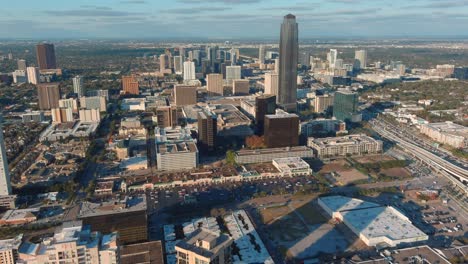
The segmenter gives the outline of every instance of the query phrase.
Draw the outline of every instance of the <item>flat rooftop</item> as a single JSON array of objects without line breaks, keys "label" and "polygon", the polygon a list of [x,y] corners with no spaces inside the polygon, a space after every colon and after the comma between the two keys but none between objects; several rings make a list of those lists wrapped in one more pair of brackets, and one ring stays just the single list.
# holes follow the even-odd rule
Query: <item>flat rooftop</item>
[{"label": "flat rooftop", "polygon": [[198,150],[195,143],[193,142],[180,142],[176,143],[168,143],[158,144],[157,147],[157,153],[162,155],[167,154],[189,153],[197,152]]},{"label": "flat rooftop", "polygon": [[308,169],[310,168],[309,164],[299,157],[289,157],[285,158],[281,158],[275,159],[272,161],[274,162],[278,165],[278,169],[283,170],[281,171],[288,170]]},{"label": "flat rooftop", "polygon": [[424,125],[432,129],[437,130],[440,132],[442,132],[455,135],[464,137],[468,138],[468,127],[463,126],[452,122],[442,122],[438,123],[432,123],[426,124]]},{"label": "flat rooftop", "polygon": [[321,201],[326,204],[329,209],[334,212],[340,212],[359,209],[363,209],[376,207],[380,207],[380,205],[376,203],[369,202],[358,199],[342,196],[326,196],[320,198]]},{"label": "flat rooftop", "polygon": [[316,138],[313,139],[313,142],[317,145],[321,147],[344,145],[358,145],[364,143],[376,143],[379,141],[377,140],[364,134],[360,134],[358,135],[350,135],[338,137]]},{"label": "flat rooftop", "polygon": [[219,104],[215,105],[210,105],[210,109],[216,116],[221,117],[223,123],[227,124],[234,123],[243,123],[250,124],[251,120],[236,107],[237,106],[226,104]]},{"label": "flat rooftop", "polygon": [[247,149],[242,149],[236,152],[237,156],[259,155],[271,154],[289,152],[294,152],[311,151],[311,149],[305,146],[295,146],[295,147],[275,148],[257,149],[253,150]]},{"label": "flat rooftop", "polygon": [[130,212],[144,211],[147,207],[146,200],[146,196],[142,195],[143,196],[131,197],[126,196],[126,197],[122,199],[111,199],[105,202],[100,203],[84,202],[81,205],[79,216],[82,217],[88,217],[115,214]]},{"label": "flat rooftop", "polygon": [[11,239],[0,240],[0,252],[2,251],[15,249],[19,249],[20,246],[22,242],[23,235],[21,234]]},{"label": "flat rooftop", "polygon": [[[230,243],[231,239],[229,236],[223,234],[219,234],[203,228],[200,228],[191,233],[191,235],[184,240],[179,241],[176,245],[176,247],[184,249],[195,253],[198,255],[210,258],[221,250],[228,244]],[[200,241],[208,242],[212,247],[209,249],[196,245]]]}]

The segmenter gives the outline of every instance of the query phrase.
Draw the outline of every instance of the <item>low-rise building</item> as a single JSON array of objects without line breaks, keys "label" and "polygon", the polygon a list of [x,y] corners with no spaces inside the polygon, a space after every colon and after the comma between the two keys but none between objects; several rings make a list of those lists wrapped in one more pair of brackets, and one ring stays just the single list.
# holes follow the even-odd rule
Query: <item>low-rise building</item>
[{"label": "low-rise building", "polygon": [[26,113],[22,115],[21,115],[23,124],[24,123],[35,122],[42,122],[46,119],[44,117],[44,113],[41,111],[34,111],[32,112]]},{"label": "low-rise building", "polygon": [[123,99],[122,102],[121,106],[122,110],[133,111],[144,111],[146,110],[145,103],[146,99],[144,98],[125,98],[127,99]]},{"label": "low-rise building", "polygon": [[157,144],[157,166],[158,170],[173,170],[190,169],[198,167],[198,150],[196,145],[193,141],[191,142],[185,142],[167,143]]},{"label": "low-rise building", "polygon": [[467,127],[450,122],[443,122],[439,123],[434,123],[424,124],[420,126],[420,131],[432,139],[441,143],[449,145],[456,148],[464,148],[468,147],[468,129]]},{"label": "low-rise building", "polygon": [[35,215],[39,212],[39,208],[35,208],[31,209],[13,209],[9,210],[4,214],[0,220],[0,225],[17,225],[24,224],[36,221],[37,220],[37,216]]},{"label": "low-rise building", "polygon": [[287,157],[289,158],[285,158],[273,159],[272,163],[280,172],[282,177],[283,176],[287,176],[291,177],[300,176],[308,176],[312,174],[312,171],[309,164],[302,159],[298,157]]},{"label": "low-rise building", "polygon": [[303,122],[300,125],[300,132],[301,136],[306,137],[321,135],[333,135],[333,136],[347,133],[346,127],[346,123],[340,120],[332,119],[317,119]]},{"label": "low-rise building", "polygon": [[255,149],[257,150],[242,149],[236,152],[236,163],[242,164],[272,162],[274,159],[291,157],[312,158],[314,155],[311,149],[307,147],[303,146],[298,146],[294,147],[277,148]]},{"label": "low-rise building", "polygon": [[315,155],[319,158],[324,158],[337,156],[360,155],[374,153],[381,153],[383,145],[382,141],[373,138],[363,134],[359,134],[357,135],[351,135],[339,137],[316,138],[312,138],[312,137],[308,139],[308,145],[313,151]]},{"label": "low-rise building", "polygon": [[391,247],[419,242],[428,240],[428,236],[412,224],[410,220],[395,208],[389,206],[387,207],[377,204],[342,196],[328,196],[318,198],[318,204],[333,218],[342,222],[357,236],[368,246]]}]

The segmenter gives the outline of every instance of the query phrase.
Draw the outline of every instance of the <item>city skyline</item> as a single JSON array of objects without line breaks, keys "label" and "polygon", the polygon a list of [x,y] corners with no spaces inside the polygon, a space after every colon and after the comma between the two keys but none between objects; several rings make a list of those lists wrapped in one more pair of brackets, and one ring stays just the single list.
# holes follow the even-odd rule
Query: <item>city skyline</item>
[{"label": "city skyline", "polygon": [[4,25],[0,31],[4,38],[123,38],[274,38],[278,38],[278,26],[283,15],[290,12],[297,16],[301,38],[328,37],[385,37],[460,36],[467,21],[468,1],[451,1],[419,0],[409,3],[400,0],[392,1],[391,5],[383,5],[381,1],[357,0],[341,0],[327,1],[321,0],[307,1],[299,0],[286,2],[277,0],[273,1],[257,0],[181,0],[159,3],[141,0],[130,0],[124,1],[104,0],[99,2],[84,0],[64,3],[54,0],[45,2],[28,1],[20,3],[12,2],[8,11],[4,10],[0,23]]}]

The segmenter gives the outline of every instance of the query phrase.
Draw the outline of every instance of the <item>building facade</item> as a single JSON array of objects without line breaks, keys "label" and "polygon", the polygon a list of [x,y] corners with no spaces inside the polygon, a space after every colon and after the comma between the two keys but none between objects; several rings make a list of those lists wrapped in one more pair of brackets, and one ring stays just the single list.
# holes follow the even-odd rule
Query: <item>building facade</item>
[{"label": "building facade", "polygon": [[317,138],[312,138],[312,137],[308,139],[308,146],[313,149],[315,155],[319,158],[326,158],[338,156],[345,156],[358,155],[371,154],[382,153],[383,145],[382,141],[373,138],[363,134],[358,134],[356,135],[351,135],[339,137]]},{"label": "building facade", "polygon": [[273,115],[265,115],[264,128],[264,133],[265,143],[268,148],[272,148],[287,147],[297,146],[299,142],[299,118],[296,114],[292,114],[281,111],[277,111],[277,113]]},{"label": "building facade", "polygon": [[122,87],[123,93],[128,94],[138,95],[139,93],[139,85],[138,81],[135,76],[131,75],[132,76],[122,76]]},{"label": "building facade", "polygon": [[192,105],[197,103],[197,87],[195,86],[183,85],[175,85],[174,90],[174,99],[176,106]]},{"label": "building facade", "polygon": [[37,85],[38,93],[39,105],[39,109],[42,110],[49,110],[53,108],[58,108],[59,106],[60,92],[59,84],[57,83],[42,83]]},{"label": "building facade", "polygon": [[53,44],[47,43],[42,43],[44,44],[40,44],[36,45],[37,64],[40,70],[52,69],[56,69],[57,67],[56,63],[55,48]]}]

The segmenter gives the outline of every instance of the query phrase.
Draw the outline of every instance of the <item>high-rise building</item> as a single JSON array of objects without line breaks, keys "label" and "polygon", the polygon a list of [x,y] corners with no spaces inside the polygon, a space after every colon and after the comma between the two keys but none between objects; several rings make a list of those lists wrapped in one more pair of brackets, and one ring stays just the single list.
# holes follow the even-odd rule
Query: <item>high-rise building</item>
[{"label": "high-rise building", "polygon": [[333,115],[337,120],[353,122],[357,122],[361,121],[361,116],[358,110],[359,100],[359,96],[357,93],[349,91],[339,91],[335,93],[334,98],[333,111]]},{"label": "high-rise building", "polygon": [[216,71],[216,67],[215,65],[218,60],[217,61],[218,47],[217,46],[209,48],[209,55],[211,70],[213,72],[218,72]]},{"label": "high-rise building", "polygon": [[88,109],[98,109],[102,112],[106,112],[107,109],[106,98],[105,96],[92,96],[88,97],[81,97],[80,100],[80,104],[81,108]]},{"label": "high-rise building", "polygon": [[201,51],[199,50],[193,50],[193,56],[192,61],[195,60],[196,65],[200,65],[201,63]]},{"label": "high-rise building", "polygon": [[355,53],[355,59],[357,63],[354,65],[356,65],[356,69],[363,69],[367,68],[367,50],[356,50]]},{"label": "high-rise building", "polygon": [[259,54],[258,59],[259,57],[259,63],[264,63],[265,61],[265,49],[264,45],[260,45],[259,48]]},{"label": "high-rise building", "polygon": [[56,62],[55,49],[53,44],[45,43],[41,44],[37,44],[36,49],[37,63],[40,70],[49,69],[56,69],[57,67]]},{"label": "high-rise building", "polygon": [[198,142],[200,147],[199,149],[203,151],[207,151],[215,149],[217,130],[217,118],[215,114],[208,109],[204,109],[198,113]]},{"label": "high-rise building", "polygon": [[40,80],[39,69],[38,67],[27,67],[27,73],[28,81],[29,83],[37,85],[38,84]]},{"label": "high-rise building", "polygon": [[195,67],[195,63],[192,61],[185,61],[183,64],[183,73],[184,81],[186,81],[195,80],[196,78]]},{"label": "high-rise building", "polygon": [[157,125],[161,128],[173,127],[177,126],[178,122],[178,108],[175,106],[158,106],[156,110]]},{"label": "high-rise building", "polygon": [[18,70],[21,70],[26,71],[27,66],[26,62],[27,61],[23,59],[19,59],[17,62]]},{"label": "high-rise building", "polygon": [[99,109],[80,109],[79,112],[79,118],[81,122],[90,123],[100,122],[101,118]]},{"label": "high-rise building", "polygon": [[197,91],[196,93],[197,86],[182,85],[175,85],[174,90],[174,100],[176,105],[179,106],[189,105],[193,105],[197,103]]},{"label": "high-rise building", "polygon": [[84,96],[85,93],[84,88],[84,81],[82,77],[80,76],[75,76],[73,79],[73,85],[74,93],[78,95],[78,97],[80,97]]},{"label": "high-rise building", "polygon": [[53,108],[58,108],[59,106],[60,92],[59,84],[57,83],[42,83],[37,85],[38,93],[39,105],[39,109],[44,110],[49,110]]},{"label": "high-rise building", "polygon": [[314,104],[314,111],[318,113],[321,113],[327,111],[333,106],[334,100],[334,96],[331,94],[327,94],[323,95],[318,95],[315,97]]},{"label": "high-rise building", "polygon": [[279,49],[280,53],[279,82],[279,86],[277,100],[280,106],[289,111],[295,112],[297,107],[296,101],[297,99],[297,75],[298,53],[298,25],[295,16],[291,14],[287,14],[284,18],[281,28],[280,43]]},{"label": "high-rise building", "polygon": [[138,95],[139,93],[139,87],[138,80],[132,75],[128,76],[122,76],[122,84],[123,92],[126,94],[131,94]]},{"label": "high-rise building", "polygon": [[334,68],[337,69],[343,69],[344,65],[344,63],[343,59],[336,59]]},{"label": "high-rise building", "polygon": [[223,81],[222,74],[208,74],[206,78],[207,87],[207,91],[208,91],[210,95],[223,95]]},{"label": "high-rise building", "polygon": [[299,118],[296,114],[292,114],[285,112],[281,110],[277,110],[276,114],[270,115],[265,115],[264,126],[264,133],[265,143],[268,148],[289,147],[293,146],[297,146],[299,142]]},{"label": "high-rise building", "polygon": [[72,122],[74,121],[73,117],[72,108],[64,107],[62,108],[55,108],[51,109],[51,111],[52,119],[53,123],[63,123]]},{"label": "high-rise building", "polygon": [[267,73],[265,74],[264,89],[264,93],[277,96],[278,94],[279,79],[279,75],[276,73]]},{"label": "high-rise building", "polygon": [[338,53],[339,52],[335,49],[330,49],[329,53],[327,55],[327,59],[329,63],[330,67],[331,68],[335,68],[335,64],[337,59]]},{"label": "high-rise building", "polygon": [[167,67],[167,62],[166,58],[167,56],[166,54],[162,54],[159,56],[160,72],[163,72]]},{"label": "high-rise building", "polygon": [[229,83],[233,80],[241,79],[241,66],[226,66],[226,81]]},{"label": "high-rise building", "polygon": [[12,195],[11,184],[10,175],[8,167],[8,163],[6,150],[3,133],[3,129],[1,125],[0,126],[0,178],[0,196]]},{"label": "high-rise building", "polygon": [[67,99],[60,99],[59,102],[59,107],[62,108],[71,108],[74,113],[78,112],[78,108],[77,99],[73,98],[69,98]]},{"label": "high-rise building", "polygon": [[277,74],[279,74],[279,58],[275,58],[277,59],[274,59],[274,65],[275,63],[274,68],[274,72]]},{"label": "high-rise building", "polygon": [[183,60],[182,56],[175,56],[173,57],[174,61],[174,72],[177,74],[182,74],[183,70]]},{"label": "high-rise building", "polygon": [[237,80],[233,80],[232,82],[233,88],[233,94],[236,95],[248,95],[250,90],[249,80],[245,79],[241,79]]},{"label": "high-rise building", "polygon": [[257,130],[259,135],[263,135],[264,128],[264,124],[265,116],[275,114],[276,104],[276,97],[275,95],[271,95],[265,94],[267,95],[262,95],[255,98],[255,123],[257,127]]}]

